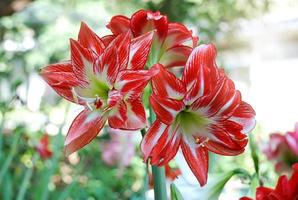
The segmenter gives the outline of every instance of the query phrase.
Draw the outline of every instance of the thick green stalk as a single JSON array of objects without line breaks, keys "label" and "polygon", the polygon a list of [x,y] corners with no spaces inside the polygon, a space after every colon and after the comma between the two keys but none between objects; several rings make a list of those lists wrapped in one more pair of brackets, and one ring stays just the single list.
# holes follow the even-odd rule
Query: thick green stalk
[{"label": "thick green stalk", "polygon": [[152,170],[154,182],[154,194],[155,200],[165,200],[167,199],[166,184],[165,174],[164,167],[159,167],[152,165]]},{"label": "thick green stalk", "polygon": [[[152,165],[152,170],[154,185],[154,194],[155,200],[167,200],[166,182],[165,173],[164,167],[159,167]],[[149,118],[151,125],[155,119],[155,115],[151,107],[150,108],[150,114]]]}]

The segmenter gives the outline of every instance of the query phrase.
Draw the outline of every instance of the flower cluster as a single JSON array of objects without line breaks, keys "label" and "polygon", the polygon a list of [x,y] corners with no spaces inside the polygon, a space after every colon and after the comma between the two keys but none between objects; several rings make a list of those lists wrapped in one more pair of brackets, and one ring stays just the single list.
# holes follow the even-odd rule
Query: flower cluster
[{"label": "flower cluster", "polygon": [[[111,128],[126,130],[137,130],[146,128],[147,124],[144,106],[142,102],[142,94],[147,84],[151,82],[152,93],[150,97],[150,104],[157,117],[144,137],[141,146],[145,161],[149,161],[152,165],[165,166],[176,154],[180,147],[188,164],[201,185],[206,184],[208,169],[208,151],[223,155],[237,155],[243,152],[248,141],[247,133],[251,131],[255,124],[255,113],[252,107],[241,99],[241,93],[235,89],[234,83],[215,64],[216,52],[215,46],[211,44],[197,46],[198,38],[193,36],[191,31],[181,24],[168,22],[167,17],[156,12],[141,10],[133,14],[131,18],[124,16],[114,16],[107,26],[112,31],[111,35],[100,37],[93,32],[86,24],[82,23],[77,40],[70,39],[71,59],[65,62],[50,65],[41,70],[41,74],[46,82],[60,95],[70,101],[84,106],[84,110],[76,117],[69,129],[65,142],[66,154],[71,154],[84,146],[93,140],[107,122]],[[180,67],[183,71],[181,77],[171,72],[171,67]]]},{"label": "flower cluster", "polygon": [[298,123],[297,123],[294,131],[292,132],[288,132],[284,135],[283,135],[279,133],[274,133],[270,135],[270,139],[268,143],[268,144],[264,150],[264,152],[267,156],[268,159],[271,160],[275,161],[275,170],[278,172],[287,172],[291,171],[291,167],[293,164],[298,162]]},{"label": "flower cluster", "polygon": [[[265,187],[262,186],[257,188],[256,195],[256,200],[294,200],[298,199],[298,164],[294,164],[296,165],[293,165],[293,173],[290,179],[289,179],[284,175],[279,177],[276,187],[273,189]],[[253,199],[247,197],[243,197],[239,200],[251,200]]]}]

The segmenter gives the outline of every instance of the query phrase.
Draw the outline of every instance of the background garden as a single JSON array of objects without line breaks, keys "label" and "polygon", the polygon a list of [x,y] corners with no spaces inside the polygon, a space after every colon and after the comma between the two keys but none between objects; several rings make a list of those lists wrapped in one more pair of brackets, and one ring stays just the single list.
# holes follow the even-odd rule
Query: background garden
[{"label": "background garden", "polygon": [[[85,22],[101,36],[109,33],[105,26],[113,15],[121,14],[129,16],[137,10],[142,9],[158,10],[169,17],[170,21],[181,22],[188,26],[199,38],[199,43],[214,43],[218,50],[218,63],[235,82],[236,86],[242,93],[244,100],[252,104],[256,111],[257,126],[250,136],[250,144],[242,155],[234,157],[221,157],[210,153],[209,179],[207,185],[201,188],[187,167],[185,161],[178,155],[174,162],[169,163],[172,168],[179,168],[182,174],[174,181],[185,199],[214,199],[221,193],[220,199],[235,199],[247,195],[254,197],[256,187],[260,185],[275,186],[278,176],[283,173],[291,174],[287,167],[298,161],[298,155],[294,154],[270,161],[265,152],[269,145],[269,134],[274,133],[286,134],[289,130],[293,132],[298,118],[298,95],[297,91],[298,57],[298,2],[293,0],[279,1],[271,0],[134,0],[130,1],[118,0],[34,0],[1,0],[0,5],[0,199],[6,200],[15,199],[57,200],[68,199],[153,199],[153,192],[150,188],[146,165],[142,160],[139,144],[142,138],[140,132],[128,132],[105,128],[100,136],[89,145],[67,158],[63,152],[64,137],[73,119],[81,111],[79,107],[60,98],[38,75],[40,69],[49,64],[69,59],[69,38],[76,38],[78,33],[81,21]],[[283,163],[282,170],[278,170],[275,165],[277,161]],[[237,171],[239,167],[245,169],[245,173]]]}]

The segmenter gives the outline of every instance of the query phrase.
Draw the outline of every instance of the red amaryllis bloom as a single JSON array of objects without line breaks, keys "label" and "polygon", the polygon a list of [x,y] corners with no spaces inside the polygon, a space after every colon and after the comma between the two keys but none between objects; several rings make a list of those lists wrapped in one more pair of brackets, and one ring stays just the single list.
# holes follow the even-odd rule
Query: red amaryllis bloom
[{"label": "red amaryllis bloom", "polygon": [[47,134],[45,134],[39,141],[37,145],[36,146],[36,150],[38,151],[39,155],[42,159],[47,159],[52,157],[52,152],[49,147],[49,135]]},{"label": "red amaryllis bloom", "polygon": [[[181,175],[181,170],[178,168],[171,168],[168,164],[166,165],[165,166],[165,175],[168,181],[172,182],[173,181],[180,175]],[[154,184],[153,176],[151,172],[149,175],[149,184],[150,188],[153,188]]]},{"label": "red amaryllis bloom", "polygon": [[[279,177],[278,182],[275,188],[276,189],[273,189],[265,187],[258,187],[256,193],[256,200],[297,200],[298,198],[298,163],[293,165],[293,173],[290,179],[289,179],[284,175]],[[242,200],[251,200],[253,199],[247,197],[243,197],[239,199]]]},{"label": "red amaryllis bloom", "polygon": [[153,33],[148,33],[131,40],[129,32],[118,35],[109,45],[105,45],[101,38],[96,35],[86,24],[82,23],[78,38],[78,41],[70,39],[71,55],[71,60],[63,63],[52,64],[42,69],[41,74],[47,83],[60,95],[68,100],[86,107],[75,119],[70,127],[66,137],[65,146],[66,154],[70,154],[86,145],[95,138],[108,119],[110,127],[114,128],[132,130],[143,128],[146,124],[145,111],[141,101],[142,93],[143,90],[153,74],[153,70],[149,71],[143,70],[134,70],[142,68],[145,65],[152,41]]},{"label": "red amaryllis bloom", "polygon": [[223,155],[237,155],[243,152],[248,140],[246,134],[254,128],[255,124],[255,113],[252,107],[241,99],[240,91],[236,90],[234,84],[222,71],[218,70],[215,62],[216,50],[213,45],[200,45],[194,49],[186,63],[182,76],[182,80],[179,79],[165,68],[158,64],[152,68],[159,68],[159,73],[152,78],[152,84],[153,92],[150,98],[150,103],[157,117],[155,121],[148,131],[143,140],[141,146],[146,161],[150,159],[151,164],[159,166],[167,164],[176,154],[180,146],[189,166],[201,185],[205,184],[207,180],[208,164],[208,151]]},{"label": "red amaryllis bloom", "polygon": [[291,167],[294,163],[298,162],[298,123],[297,123],[294,131],[292,132],[288,132],[284,135],[277,133],[271,134],[270,137],[268,144],[265,149],[264,152],[267,156],[269,160],[273,160],[276,161],[275,168],[276,171],[280,173],[283,172],[291,171]]},{"label": "red amaryllis bloom", "polygon": [[164,67],[184,66],[185,63],[193,47],[197,45],[198,38],[192,36],[192,32],[183,25],[178,23],[169,23],[167,17],[159,13],[161,12],[156,12],[141,10],[133,14],[130,20],[128,17],[120,15],[113,17],[107,26],[111,30],[114,35],[103,38],[108,41],[114,37],[129,30],[135,38],[150,31],[155,30],[154,42],[153,43],[149,58],[149,67],[156,63],[161,63]]}]

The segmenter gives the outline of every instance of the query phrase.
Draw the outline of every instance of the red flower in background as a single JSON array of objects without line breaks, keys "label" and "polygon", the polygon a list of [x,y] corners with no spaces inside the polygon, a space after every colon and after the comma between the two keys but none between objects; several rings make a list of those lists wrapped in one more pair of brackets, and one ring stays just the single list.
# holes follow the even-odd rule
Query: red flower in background
[{"label": "red flower in background", "polygon": [[183,66],[192,50],[197,44],[198,38],[192,36],[192,32],[183,25],[179,23],[169,23],[167,17],[159,13],[161,12],[156,12],[141,10],[133,14],[131,18],[122,15],[114,16],[111,20],[107,26],[112,31],[113,35],[107,36],[103,38],[108,42],[118,35],[130,30],[134,38],[154,30],[155,32],[152,48],[150,53],[149,60],[150,65],[157,63],[159,63],[166,67]]},{"label": "red flower in background", "polygon": [[65,146],[66,154],[71,154],[84,146],[93,140],[101,130],[107,120],[112,128],[131,130],[139,129],[146,126],[146,120],[145,111],[141,101],[142,92],[153,74],[153,70],[136,70],[143,68],[146,62],[152,42],[153,31],[132,39],[129,32],[119,34],[114,40],[107,44],[90,29],[86,24],[82,23],[78,38],[78,41],[70,39],[71,55],[71,60],[63,63],[52,64],[42,69],[41,74],[47,83],[60,95],[66,99],[75,103],[85,106],[85,108],[75,119],[70,127],[66,137]]},{"label": "red flower in background", "polygon": [[152,78],[152,86],[153,92],[150,98],[150,103],[157,117],[155,121],[148,131],[143,140],[141,146],[146,161],[150,160],[151,164],[159,166],[166,165],[176,154],[180,146],[185,158],[189,166],[201,185],[205,184],[207,180],[208,166],[208,151],[223,155],[237,155],[243,152],[248,141],[247,137],[247,133],[253,129],[255,125],[255,113],[252,107],[241,99],[241,95],[239,91],[235,89],[234,83],[221,71],[217,67],[215,62],[216,52],[214,45],[200,45],[194,49],[188,59],[182,75],[182,80],[179,79],[172,73],[158,64],[153,67],[159,69],[159,73]]},{"label": "red flower in background", "polygon": [[[276,187],[273,189],[265,187],[258,187],[256,193],[256,200],[297,200],[298,198],[298,163],[294,165],[293,166],[293,173],[290,179],[289,179],[284,175],[279,177]],[[247,197],[243,197],[239,200],[251,200],[253,199]]]},{"label": "red flower in background", "polygon": [[276,162],[275,166],[275,170],[280,173],[284,172],[291,171],[291,167],[294,163],[298,162],[298,123],[297,123],[294,131],[292,132],[288,132],[284,135],[277,133],[271,134],[270,137],[268,144],[265,149],[264,152],[267,156],[269,160],[273,160]]},{"label": "red flower in background", "polygon": [[[171,168],[168,164],[166,165],[165,166],[165,175],[168,181],[172,182],[173,181],[180,175],[181,175],[181,170],[178,168]],[[150,188],[153,188],[154,186],[154,182],[152,173],[150,173],[149,176],[149,184]]]},{"label": "red flower in background", "polygon": [[43,135],[39,141],[36,146],[36,150],[38,151],[39,155],[42,159],[48,159],[52,157],[52,152],[49,147],[49,136],[50,135],[47,134]]}]

